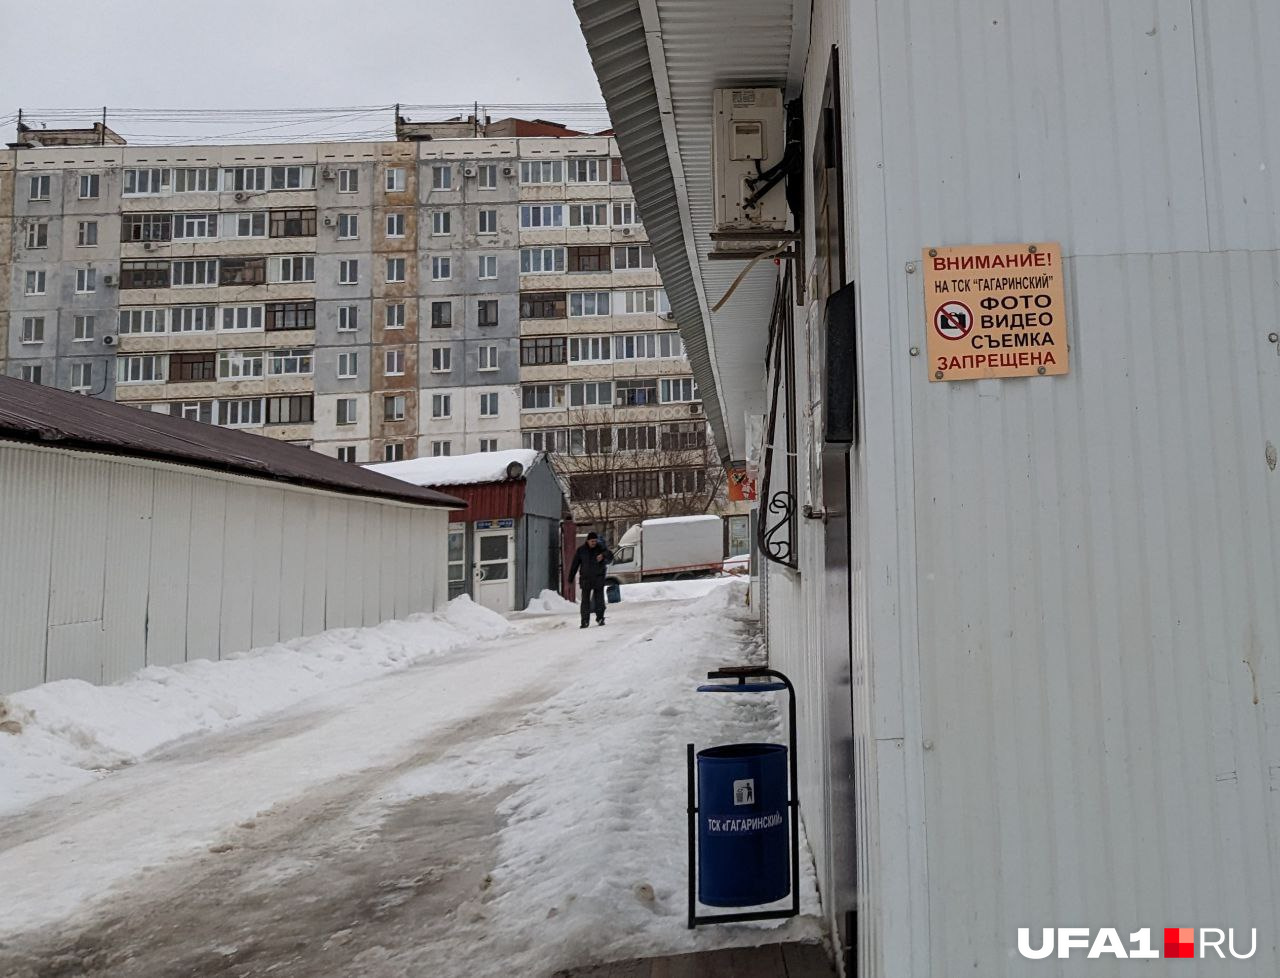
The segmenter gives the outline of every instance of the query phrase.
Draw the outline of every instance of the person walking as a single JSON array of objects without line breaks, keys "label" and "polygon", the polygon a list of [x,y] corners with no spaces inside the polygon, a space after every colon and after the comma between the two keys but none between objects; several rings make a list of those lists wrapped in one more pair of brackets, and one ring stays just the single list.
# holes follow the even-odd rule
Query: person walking
[{"label": "person walking", "polygon": [[599,539],[595,531],[588,533],[585,543],[576,550],[570,569],[570,577],[579,574],[579,587],[581,594],[581,628],[588,628],[590,617],[593,611],[598,625],[604,625],[605,603],[604,592],[607,566],[612,560],[613,554]]}]

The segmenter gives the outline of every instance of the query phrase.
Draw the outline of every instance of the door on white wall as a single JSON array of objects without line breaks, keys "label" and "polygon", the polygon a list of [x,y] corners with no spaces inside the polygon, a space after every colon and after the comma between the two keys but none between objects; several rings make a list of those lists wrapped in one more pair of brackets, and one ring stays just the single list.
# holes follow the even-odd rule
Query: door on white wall
[{"label": "door on white wall", "polygon": [[497,612],[504,613],[514,610],[514,587],[515,579],[514,556],[514,529],[497,529],[477,529],[475,536],[474,596],[478,603]]}]

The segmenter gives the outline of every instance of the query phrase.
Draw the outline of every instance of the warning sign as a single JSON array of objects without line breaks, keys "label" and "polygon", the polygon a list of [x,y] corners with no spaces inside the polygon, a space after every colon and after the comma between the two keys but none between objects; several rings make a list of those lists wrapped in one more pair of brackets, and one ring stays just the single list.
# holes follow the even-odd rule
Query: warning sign
[{"label": "warning sign", "polygon": [[1069,368],[1061,247],[1055,243],[968,246],[926,249],[923,255],[925,306],[928,319],[927,340],[930,380],[939,381],[1066,374]]}]

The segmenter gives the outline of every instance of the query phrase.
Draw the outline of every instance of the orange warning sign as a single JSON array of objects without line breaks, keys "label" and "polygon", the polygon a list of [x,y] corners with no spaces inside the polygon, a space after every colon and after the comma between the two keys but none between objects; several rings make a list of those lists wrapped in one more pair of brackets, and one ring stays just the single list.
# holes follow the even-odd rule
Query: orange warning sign
[{"label": "orange warning sign", "polygon": [[1060,245],[1055,243],[932,247],[922,255],[930,380],[935,381],[964,380],[1066,374],[1070,368]]}]

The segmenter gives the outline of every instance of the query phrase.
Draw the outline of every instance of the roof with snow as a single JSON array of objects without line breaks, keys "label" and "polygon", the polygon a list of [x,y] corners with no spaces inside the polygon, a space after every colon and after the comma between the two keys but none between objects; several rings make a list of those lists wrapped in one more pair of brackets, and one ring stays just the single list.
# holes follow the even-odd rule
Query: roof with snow
[{"label": "roof with snow", "polygon": [[5,440],[173,463],[336,492],[455,509],[465,507],[465,502],[433,490],[417,487],[307,449],[265,436],[224,428],[0,376],[0,441]]},{"label": "roof with snow", "polygon": [[419,486],[458,486],[523,479],[529,470],[538,462],[540,453],[532,449],[516,449],[504,451],[477,453],[455,456],[428,457],[367,465],[368,470]]}]

